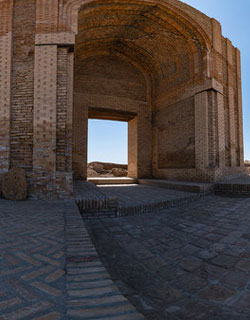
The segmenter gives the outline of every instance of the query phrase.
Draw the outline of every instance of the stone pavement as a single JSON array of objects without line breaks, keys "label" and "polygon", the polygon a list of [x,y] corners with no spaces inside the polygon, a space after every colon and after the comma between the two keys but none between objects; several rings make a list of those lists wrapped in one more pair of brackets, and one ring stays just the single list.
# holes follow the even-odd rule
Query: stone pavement
[{"label": "stone pavement", "polygon": [[167,200],[172,201],[176,200],[176,202],[180,201],[187,198],[199,198],[199,195],[188,192],[181,191],[155,187],[143,185],[135,184],[133,185],[106,186],[98,186],[98,189],[107,197],[114,197],[118,199],[120,207],[133,207],[143,205],[148,205],[152,204],[160,203]]},{"label": "stone pavement", "polygon": [[176,320],[180,319],[219,320],[250,320],[250,198],[226,198],[214,196],[209,196],[182,208],[177,208],[140,216],[86,220],[86,223],[99,254],[114,281],[121,291],[147,320]]},{"label": "stone pavement", "polygon": [[205,194],[200,194],[176,190],[172,190],[164,188],[159,188],[152,186],[136,184],[126,185],[114,185],[96,186],[92,183],[81,181],[76,181],[74,185],[75,189],[74,193],[75,199],[84,218],[115,216],[123,216],[139,214],[143,214],[172,207],[180,206],[200,199]]},{"label": "stone pavement", "polygon": [[111,280],[109,275],[100,260],[90,239],[74,201],[46,202],[40,201],[11,202],[0,199],[0,320],[30,319],[43,320],[72,319],[98,320],[103,319],[139,320],[144,318],[135,309],[121,294]]}]

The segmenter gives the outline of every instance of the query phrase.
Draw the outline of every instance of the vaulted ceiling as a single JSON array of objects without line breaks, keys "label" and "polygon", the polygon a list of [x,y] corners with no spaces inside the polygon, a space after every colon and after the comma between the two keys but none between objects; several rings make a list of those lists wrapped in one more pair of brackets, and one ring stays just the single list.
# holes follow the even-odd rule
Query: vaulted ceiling
[{"label": "vaulted ceiling", "polygon": [[206,50],[206,44],[204,39],[188,20],[175,12],[160,5],[157,5],[143,1],[96,1],[82,7],[79,13],[78,22],[78,32],[76,44],[76,59],[79,61],[91,56],[100,55],[115,55],[127,60],[133,64],[152,80],[155,94],[187,82],[202,77],[203,71],[206,67],[204,63],[204,57]]}]

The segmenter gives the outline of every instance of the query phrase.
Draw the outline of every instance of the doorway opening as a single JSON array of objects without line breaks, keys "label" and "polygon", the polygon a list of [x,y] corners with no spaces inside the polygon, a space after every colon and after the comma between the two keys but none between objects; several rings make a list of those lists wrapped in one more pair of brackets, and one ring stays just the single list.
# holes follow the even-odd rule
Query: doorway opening
[{"label": "doorway opening", "polygon": [[107,120],[99,119],[88,119],[88,139],[87,176],[88,178],[97,177],[128,177],[128,122],[124,121]]}]

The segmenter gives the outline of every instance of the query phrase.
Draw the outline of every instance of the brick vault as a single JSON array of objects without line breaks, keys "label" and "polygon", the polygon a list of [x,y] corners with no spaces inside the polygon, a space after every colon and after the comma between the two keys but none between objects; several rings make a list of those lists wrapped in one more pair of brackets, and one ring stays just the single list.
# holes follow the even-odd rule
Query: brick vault
[{"label": "brick vault", "polygon": [[128,121],[129,151],[129,176],[138,178],[149,177],[191,181],[216,181],[226,176],[234,176],[244,172],[242,118],[240,51],[222,36],[220,23],[178,0],[30,0],[0,0],[0,176],[14,166],[24,168],[29,181],[30,193],[42,198],[72,197],[73,179],[86,179],[87,129],[88,118],[113,119]]}]

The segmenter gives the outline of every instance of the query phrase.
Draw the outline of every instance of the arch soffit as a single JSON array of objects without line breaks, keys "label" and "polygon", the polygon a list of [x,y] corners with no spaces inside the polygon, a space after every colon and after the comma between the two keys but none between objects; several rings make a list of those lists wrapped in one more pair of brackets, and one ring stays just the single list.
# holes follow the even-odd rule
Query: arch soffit
[{"label": "arch soffit", "polygon": [[[211,42],[209,37],[200,24],[199,24],[184,11],[172,5],[165,0],[128,0],[127,3],[130,3],[142,5],[150,5],[156,7],[163,12],[167,13],[168,21],[166,22],[173,24],[175,28],[177,28],[179,32],[185,36],[189,35],[192,39],[195,45],[199,44],[206,51],[210,52],[211,46]],[[78,14],[80,10],[92,4],[99,3],[103,2],[98,0],[69,0],[65,2],[65,0],[60,4],[59,11],[59,24],[58,29],[62,32],[71,32],[77,34],[78,32]],[[110,4],[118,4],[124,2],[124,1],[109,0],[102,3],[102,4],[106,6]]]},{"label": "arch soffit", "polygon": [[[148,101],[151,100],[151,94],[152,86],[155,82],[157,78],[157,74],[161,71],[161,67],[157,61],[153,62],[153,59],[146,53],[142,51],[140,47],[137,47],[132,44],[129,45],[120,40],[120,50],[117,49],[117,46],[113,46],[113,41],[106,41],[104,44],[102,41],[102,46],[97,45],[96,47],[90,46],[89,49],[85,47],[84,54],[83,58],[81,55],[80,60],[84,61],[90,58],[97,57],[114,55],[123,61],[131,65],[141,73],[144,78],[147,87],[147,91]],[[139,54],[140,60],[138,57]]]},{"label": "arch soffit", "polygon": [[[100,14],[103,8],[107,8],[111,4],[117,11],[117,6],[126,4],[142,6],[142,9],[146,5],[156,11],[157,9],[156,19],[159,15],[159,21],[166,24],[163,26],[168,34],[168,26],[171,25],[181,36],[185,40],[190,51],[189,54],[194,54],[200,60],[203,65],[199,71],[205,75],[209,67],[207,58],[209,54],[211,46],[211,42],[209,37],[200,25],[195,21],[185,12],[170,4],[171,0],[125,0],[75,0],[62,0],[59,9],[59,32],[68,32],[78,34],[79,12],[91,15]],[[149,55],[145,52],[143,52],[143,48],[137,48],[135,43],[121,40],[122,46],[128,48],[120,52],[116,50],[115,54],[120,55],[121,58],[132,64],[140,70],[144,76],[149,87],[155,88],[163,72],[161,66],[158,62],[156,57]],[[87,56],[93,54],[93,44],[89,41],[90,50],[87,49],[88,41],[84,43],[84,50]],[[173,76],[178,76],[181,63],[180,57],[177,57],[177,73]],[[139,52],[143,59],[138,59],[135,52]],[[101,48],[105,51],[107,48]],[[145,12],[140,10],[137,12]],[[173,45],[170,42],[169,46]]]}]

